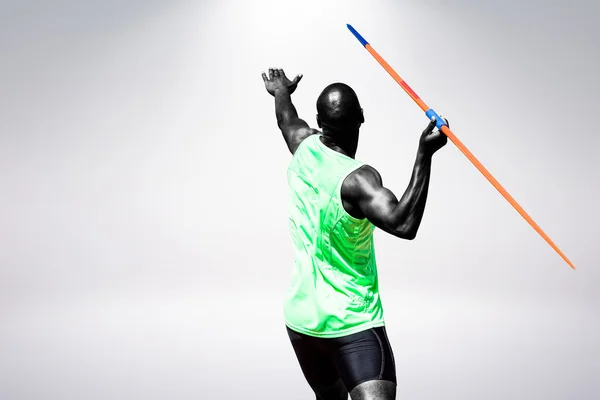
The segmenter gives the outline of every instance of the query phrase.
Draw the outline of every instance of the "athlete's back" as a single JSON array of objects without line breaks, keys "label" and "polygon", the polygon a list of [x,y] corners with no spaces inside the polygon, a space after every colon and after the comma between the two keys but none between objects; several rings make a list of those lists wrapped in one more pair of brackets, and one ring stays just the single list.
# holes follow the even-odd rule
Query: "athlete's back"
[{"label": "athlete's back", "polygon": [[359,130],[365,119],[356,94],[348,85],[337,83],[327,86],[317,98],[317,124],[323,133],[311,128],[297,113],[291,98],[302,76],[289,80],[281,69],[269,69],[269,76],[262,74],[267,92],[274,97],[277,122],[289,151],[294,155],[288,170],[290,197],[290,230],[295,246],[295,263],[292,282],[285,304],[285,314],[288,335],[305,378],[319,400],[355,399],[394,400],[396,392],[396,377],[394,357],[383,321],[383,314],[378,294],[377,273],[373,248],[373,226],[377,227],[397,237],[412,240],[417,234],[425,207],[433,154],[447,143],[444,133],[434,132],[435,118],[422,133],[410,182],[400,201],[383,183],[380,175],[375,169],[354,160],[358,144]]},{"label": "athlete's back", "polygon": [[382,307],[378,291],[377,269],[373,241],[374,226],[366,219],[356,219],[345,211],[341,198],[341,188],[345,178],[364,164],[329,148],[321,142],[321,135],[315,133],[303,140],[296,151],[288,168],[289,200],[289,225],[295,253],[295,260],[291,287],[287,295],[285,306],[285,319],[290,328],[309,335],[323,337],[337,337],[384,324]]}]

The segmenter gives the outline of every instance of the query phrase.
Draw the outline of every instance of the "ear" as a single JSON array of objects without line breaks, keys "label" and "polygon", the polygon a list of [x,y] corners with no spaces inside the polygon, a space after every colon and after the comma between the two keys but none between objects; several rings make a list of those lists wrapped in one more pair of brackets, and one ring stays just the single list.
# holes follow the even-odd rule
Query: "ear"
[{"label": "ear", "polygon": [[322,126],[321,121],[318,114],[316,115],[316,119],[318,127],[322,129]]}]

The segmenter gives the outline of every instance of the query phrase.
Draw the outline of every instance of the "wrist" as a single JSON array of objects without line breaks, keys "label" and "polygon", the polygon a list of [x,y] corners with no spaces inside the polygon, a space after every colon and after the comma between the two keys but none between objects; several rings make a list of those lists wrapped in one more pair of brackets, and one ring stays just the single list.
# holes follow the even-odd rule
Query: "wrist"
[{"label": "wrist", "polygon": [[427,148],[427,146],[423,144],[420,144],[418,148],[417,154],[417,158],[425,160],[426,159],[431,159],[433,152]]},{"label": "wrist", "polygon": [[281,88],[276,88],[274,91],[274,95],[277,96],[277,95],[284,96],[290,96],[291,94],[289,88],[285,87],[279,87]]}]

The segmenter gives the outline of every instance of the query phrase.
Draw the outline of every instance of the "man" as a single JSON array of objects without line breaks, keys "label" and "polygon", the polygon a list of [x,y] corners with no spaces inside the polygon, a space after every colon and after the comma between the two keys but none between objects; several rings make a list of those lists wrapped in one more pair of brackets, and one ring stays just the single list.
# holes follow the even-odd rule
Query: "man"
[{"label": "man", "polygon": [[355,92],[345,84],[335,83],[326,87],[317,100],[317,124],[322,131],[311,129],[305,121],[299,118],[290,98],[302,76],[289,80],[281,69],[269,69],[269,76],[262,74],[266,90],[274,97],[277,122],[290,152],[293,156],[288,169],[290,200],[289,220],[295,255],[292,284],[286,298],[284,313],[288,334],[304,375],[319,400],[346,400],[349,394],[352,400],[394,400],[396,395],[396,374],[393,353],[386,333],[379,288],[373,241],[373,230],[377,227],[397,237],[409,240],[415,239],[425,208],[433,154],[447,143],[447,136],[434,130],[435,121],[431,122],[421,135],[411,180],[401,200],[382,184],[381,176],[374,168],[355,159],[360,127],[364,120],[363,112]]}]

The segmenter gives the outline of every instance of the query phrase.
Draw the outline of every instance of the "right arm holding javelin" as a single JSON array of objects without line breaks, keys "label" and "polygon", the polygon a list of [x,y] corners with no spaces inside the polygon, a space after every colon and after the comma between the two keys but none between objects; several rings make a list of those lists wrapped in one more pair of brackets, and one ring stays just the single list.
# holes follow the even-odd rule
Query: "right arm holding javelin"
[{"label": "right arm holding javelin", "polygon": [[447,137],[441,132],[434,130],[435,124],[435,117],[423,131],[420,139],[416,158],[410,182],[402,197],[398,200],[392,191],[384,187],[380,174],[373,167],[366,165],[360,168],[350,175],[344,182],[341,193],[343,201],[350,204],[352,209],[366,218],[377,227],[397,237],[410,240],[415,238],[424,213],[427,198],[433,154],[447,143]]}]

